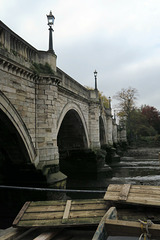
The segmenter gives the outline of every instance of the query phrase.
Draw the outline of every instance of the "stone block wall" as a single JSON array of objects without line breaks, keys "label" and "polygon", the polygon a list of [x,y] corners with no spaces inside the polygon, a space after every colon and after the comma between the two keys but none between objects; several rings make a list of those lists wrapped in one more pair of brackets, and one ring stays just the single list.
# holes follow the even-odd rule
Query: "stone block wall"
[{"label": "stone block wall", "polygon": [[[36,139],[35,132],[35,110],[36,112],[35,105],[35,82],[32,77],[27,76],[23,73],[17,72],[16,67],[13,63],[9,70],[7,66],[8,62],[4,60],[0,65],[0,89],[3,93],[8,99],[15,108],[17,110],[17,114],[19,114],[23,120],[25,125],[28,130],[30,136],[35,147],[35,137]],[[20,67],[19,70],[20,72]]]},{"label": "stone block wall", "polygon": [[[0,21],[0,90],[7,100],[7,106],[12,106],[13,111],[16,116],[10,115],[13,118],[20,135],[25,142],[32,163],[34,163],[37,168],[44,169],[46,176],[50,176],[48,181],[53,182],[54,180],[53,173],[55,168],[58,174],[63,180],[65,177],[58,173],[59,157],[57,141],[58,132],[66,113],[70,110],[75,110],[77,113],[82,123],[86,137],[87,147],[90,148],[100,148],[100,132],[99,119],[103,111],[103,121],[105,125],[104,127],[106,134],[106,144],[113,144],[113,141],[117,141],[116,134],[116,128],[113,124],[111,112],[111,108],[104,110],[100,103],[97,90],[89,90],[73,79],[56,66],[56,60],[57,56],[53,53],[43,51],[39,51],[33,47],[24,40],[18,36]],[[35,62],[39,67],[47,63],[51,69],[51,73],[45,73],[39,69],[33,68]],[[125,139],[125,130],[119,134],[119,139]],[[16,119],[22,119],[16,123]],[[17,126],[20,121],[21,126]]]}]

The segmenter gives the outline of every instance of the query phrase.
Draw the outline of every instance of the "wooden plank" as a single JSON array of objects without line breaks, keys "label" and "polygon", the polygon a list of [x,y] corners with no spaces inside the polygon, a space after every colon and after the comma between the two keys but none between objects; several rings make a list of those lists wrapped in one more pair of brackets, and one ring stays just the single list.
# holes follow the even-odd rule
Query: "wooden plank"
[{"label": "wooden plank", "polygon": [[17,224],[20,220],[24,214],[24,213],[29,206],[30,204],[30,202],[26,202],[18,214],[13,222],[12,226],[13,224],[13,226],[16,225],[17,225]]},{"label": "wooden plank", "polygon": [[[27,213],[38,212],[64,212],[65,208],[65,205],[61,205],[63,206],[32,206],[34,207],[30,206],[29,207],[26,211]],[[103,203],[97,203],[87,204],[81,203],[83,204],[77,204],[71,205],[71,211],[77,210],[82,211],[92,209],[107,209],[107,204],[105,200]]]},{"label": "wooden plank", "polygon": [[[160,187],[155,186],[141,185],[131,185],[130,188],[127,199],[126,198],[126,203],[139,204],[155,206],[160,206]],[[118,185],[110,184],[108,188],[106,193],[104,197],[105,200],[118,201],[120,201],[123,197],[122,198],[118,195],[123,196],[123,189],[126,190],[125,185]],[[126,191],[126,193],[129,188],[129,185],[128,188]],[[125,198],[124,196],[124,200]],[[125,193],[124,195],[125,196]]]},{"label": "wooden plank", "polygon": [[[29,213],[36,212],[34,213],[39,212],[64,212],[65,208],[65,205],[58,205],[60,206],[54,205],[56,206],[29,206],[29,208],[27,208],[26,212]],[[73,210],[77,210],[82,211],[92,209],[107,209],[107,203],[104,201],[103,203],[99,203],[83,204],[85,203],[79,204],[81,203],[77,204],[71,205],[71,211]]]},{"label": "wooden plank", "polygon": [[68,219],[69,217],[70,210],[71,206],[72,200],[67,200],[65,210],[63,215],[63,219]]},{"label": "wooden plank", "polygon": [[[30,207],[33,206],[54,206],[63,205],[65,206],[66,204],[66,200],[61,200],[57,201],[53,200],[51,201],[38,201],[32,202],[30,203]],[[77,204],[90,204],[95,203],[100,204],[98,203],[103,203],[105,202],[104,199],[75,199],[77,200],[72,200],[72,205]]]},{"label": "wooden plank", "polygon": [[96,204],[104,203],[104,199],[75,199],[77,200],[72,200],[72,205],[77,204],[87,204],[98,203]]},{"label": "wooden plank", "polygon": [[[143,200],[143,201],[148,200],[154,201],[155,199],[155,202],[160,202],[160,196],[157,196],[145,194],[139,194],[141,195],[133,193],[129,193],[128,197],[126,201],[130,200],[134,199],[132,200],[136,199]],[[115,200],[115,198],[118,202],[119,198],[119,194],[118,192],[114,192],[112,193],[107,193],[105,197],[107,201],[108,200],[113,200],[111,199]]]},{"label": "wooden plank", "polygon": [[[39,213],[25,213],[22,220],[24,221],[33,220],[50,220],[54,219],[56,220],[61,219],[61,220],[66,218],[63,218],[63,213],[61,212],[56,213],[56,214],[52,212],[48,213],[43,213],[45,212],[41,213],[41,212]],[[70,212],[70,214],[69,218],[76,218],[74,219],[81,217],[95,217],[100,216],[102,217],[106,211],[107,210],[101,209],[103,210],[99,210],[85,211],[86,212],[80,211],[76,211]],[[67,217],[66,219],[68,219]]]},{"label": "wooden plank", "polygon": [[[160,201],[160,196],[156,195],[150,195],[146,193],[141,194],[137,193],[131,193],[131,191],[128,195],[128,199],[129,197],[130,199],[132,198],[134,199],[135,197],[141,199],[147,198],[148,199],[152,199],[154,200],[155,198],[155,201]],[[114,192],[110,193],[112,192],[107,192],[105,195],[105,199],[108,200],[108,198],[116,197],[118,201],[119,199],[119,192]]]},{"label": "wooden plank", "polygon": [[[155,189],[153,185],[152,189],[151,186],[149,188],[146,184],[146,186],[142,185],[144,186],[138,186],[132,185],[130,189],[130,193],[136,193],[141,194],[145,193],[151,195],[160,196],[160,187],[158,190],[157,187]],[[109,192],[120,192],[121,190],[121,186],[119,185],[115,186],[117,187],[113,186],[109,186],[108,190],[106,191]]]},{"label": "wooden plank", "polygon": [[[160,186],[143,185],[142,185],[131,185],[131,187],[130,191],[133,192],[131,191],[135,192],[142,191],[148,192],[146,191],[151,192],[156,194],[154,195],[158,194],[159,196],[160,192]],[[121,191],[122,184],[110,184],[107,189],[107,192],[117,192]]]},{"label": "wooden plank", "polygon": [[34,220],[22,221],[22,220],[18,223],[18,227],[54,227],[52,228],[59,226],[81,226],[85,225],[88,226],[93,225],[97,225],[101,219],[104,214],[101,216],[97,217],[83,218],[78,217],[75,222],[75,218],[70,218],[68,219],[66,224],[62,224],[62,219],[58,219],[42,220],[37,220],[39,219]]},{"label": "wooden plank", "polygon": [[65,205],[58,205],[60,206],[54,205],[56,206],[33,206],[33,207],[31,206],[25,211],[29,213],[32,212],[30,213],[35,212],[61,212],[59,211],[64,212],[65,208]]},{"label": "wooden plank", "polygon": [[51,201],[32,201],[30,204],[30,206],[53,206],[58,205],[56,206],[60,205],[64,205],[65,207],[66,201],[67,200],[62,200],[58,201],[54,200],[49,200]]},{"label": "wooden plank", "polygon": [[[132,197],[128,196],[128,199],[124,202],[127,203],[132,204],[136,204],[147,205],[160,207],[160,201],[157,199],[156,201],[155,198],[148,198],[148,200],[146,196],[146,198],[142,198],[137,196]],[[109,195],[108,195],[106,199],[106,200],[117,201],[118,203],[119,199],[119,196]]]},{"label": "wooden plank", "polygon": [[[63,219],[63,213],[61,212],[57,212],[56,214],[53,212],[47,213],[43,212],[43,213],[41,212],[39,213],[25,213],[22,220],[32,220],[37,219],[41,220],[50,219]],[[103,216],[103,215],[106,211],[106,209],[94,209],[96,210],[80,211],[74,211],[70,212],[70,218],[74,218],[91,216],[93,217],[98,216]]]},{"label": "wooden plank", "polygon": [[130,190],[131,185],[129,184],[124,184],[121,189],[119,196],[119,200],[122,201],[126,201]]},{"label": "wooden plank", "polygon": [[32,220],[37,219],[41,220],[45,219],[43,220],[48,219],[62,219],[63,215],[63,212],[55,212],[57,213],[53,212],[34,212],[36,213],[32,212],[34,213],[25,213],[23,217],[23,220]]},{"label": "wooden plank", "polygon": [[38,229],[34,228],[28,228],[30,229],[25,229],[25,232],[23,228],[23,232],[19,230],[19,234],[17,238],[16,236],[16,240],[24,240],[27,236],[27,240],[29,235],[30,235],[34,236],[33,235],[36,231]]},{"label": "wooden plank", "polygon": [[82,211],[76,211],[70,212],[70,218],[76,218],[74,219],[81,217],[81,218],[84,217],[82,218],[95,217],[99,217],[99,216],[101,217],[105,214],[106,210],[102,209],[103,210],[96,210]]},{"label": "wooden plank", "polygon": [[104,200],[104,203],[99,203],[85,204],[77,204],[71,205],[71,211],[75,211],[73,210],[78,211],[78,210],[80,211],[91,210],[96,209],[94,210],[103,209],[107,209],[107,204]]},{"label": "wooden plank", "polygon": [[40,235],[33,239],[34,240],[49,240],[56,236],[58,234],[63,230],[61,229],[58,229],[50,231],[43,233],[40,234]]},{"label": "wooden plank", "polygon": [[70,210],[71,206],[72,200],[67,200],[65,209],[62,219],[62,223],[66,223],[69,217]]},{"label": "wooden plank", "polygon": [[[106,218],[105,223],[106,230],[109,236],[137,236],[139,237],[144,230],[145,232],[145,229],[142,230],[141,228],[141,224],[139,222],[129,221],[115,220],[107,219]],[[152,236],[153,237],[159,237],[160,235],[160,225],[158,224],[152,224],[149,228],[148,226],[149,232]]]},{"label": "wooden plank", "polygon": [[0,240],[7,240],[16,239],[16,238],[18,234],[18,230],[12,227],[9,228],[5,230],[4,229],[0,236]]}]

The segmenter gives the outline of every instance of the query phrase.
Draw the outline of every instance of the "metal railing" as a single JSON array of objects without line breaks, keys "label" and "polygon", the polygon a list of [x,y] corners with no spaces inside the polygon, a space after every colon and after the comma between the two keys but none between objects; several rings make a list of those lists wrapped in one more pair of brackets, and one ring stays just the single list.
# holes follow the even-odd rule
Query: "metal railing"
[{"label": "metal railing", "polygon": [[30,187],[14,186],[0,185],[0,189],[9,189],[22,190],[37,191],[55,192],[73,193],[103,193],[103,194],[107,191],[101,190],[85,190],[69,189],[61,189],[45,188],[40,188]]}]

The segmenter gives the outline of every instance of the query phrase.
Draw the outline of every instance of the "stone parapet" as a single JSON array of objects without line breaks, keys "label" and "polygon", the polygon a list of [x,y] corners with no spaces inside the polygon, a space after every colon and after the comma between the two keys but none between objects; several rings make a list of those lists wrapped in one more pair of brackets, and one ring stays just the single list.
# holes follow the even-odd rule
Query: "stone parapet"
[{"label": "stone parapet", "polygon": [[43,65],[47,63],[51,66],[52,70],[56,72],[56,60],[57,56],[55,54],[48,51],[39,51],[36,49],[23,39],[6,26],[1,20],[0,22],[0,46],[1,50],[5,55],[13,60],[22,64],[26,67],[31,68],[33,63],[43,64]]}]

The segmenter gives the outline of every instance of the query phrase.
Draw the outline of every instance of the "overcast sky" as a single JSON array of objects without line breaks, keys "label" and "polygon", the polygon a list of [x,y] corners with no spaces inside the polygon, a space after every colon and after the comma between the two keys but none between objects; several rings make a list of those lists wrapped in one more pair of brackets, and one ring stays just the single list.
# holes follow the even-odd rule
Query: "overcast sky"
[{"label": "overcast sky", "polygon": [[[57,66],[81,84],[87,86],[94,87],[94,77],[93,73],[96,68],[98,74],[98,89],[105,95],[112,98],[115,94],[123,88],[133,87],[137,89],[139,94],[137,105],[139,107],[143,104],[153,106],[160,110],[160,0],[0,0],[0,20],[29,43],[39,50],[48,50],[48,30],[46,14],[51,10],[55,17],[54,34],[54,49],[57,56]],[[114,107],[115,102],[113,99],[112,103]]]}]

